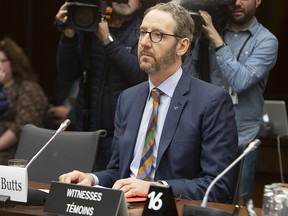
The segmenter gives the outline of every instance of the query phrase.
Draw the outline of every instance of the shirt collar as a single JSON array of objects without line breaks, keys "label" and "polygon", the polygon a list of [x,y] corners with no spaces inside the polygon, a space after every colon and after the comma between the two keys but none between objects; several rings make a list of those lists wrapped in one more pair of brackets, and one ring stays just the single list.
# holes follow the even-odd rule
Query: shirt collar
[{"label": "shirt collar", "polygon": [[[180,67],[176,72],[163,82],[157,87],[159,89],[166,95],[170,97],[172,97],[176,87],[180,79],[183,72],[182,68]],[[155,88],[155,87],[149,79],[149,85],[150,93],[152,89]]]},{"label": "shirt collar", "polygon": [[[246,32],[244,31],[248,31],[252,34],[250,35],[254,35],[257,31],[259,27],[260,23],[258,21],[256,17],[255,16],[253,21],[247,29],[242,29],[239,31]],[[225,32],[230,31],[229,28],[229,26],[227,25],[223,28],[222,33],[223,36],[225,34]]]}]

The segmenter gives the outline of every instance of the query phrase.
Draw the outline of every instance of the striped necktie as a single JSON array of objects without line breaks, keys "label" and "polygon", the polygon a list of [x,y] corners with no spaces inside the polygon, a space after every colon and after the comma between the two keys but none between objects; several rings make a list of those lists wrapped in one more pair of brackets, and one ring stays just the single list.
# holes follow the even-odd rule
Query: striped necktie
[{"label": "striped necktie", "polygon": [[137,176],[138,179],[149,181],[152,170],[153,156],[153,150],[155,142],[155,134],[156,124],[158,113],[158,107],[159,109],[161,91],[157,88],[153,88],[151,91],[151,96],[153,99],[153,109],[149,120],[148,127],[146,134],[143,150],[139,168]]}]

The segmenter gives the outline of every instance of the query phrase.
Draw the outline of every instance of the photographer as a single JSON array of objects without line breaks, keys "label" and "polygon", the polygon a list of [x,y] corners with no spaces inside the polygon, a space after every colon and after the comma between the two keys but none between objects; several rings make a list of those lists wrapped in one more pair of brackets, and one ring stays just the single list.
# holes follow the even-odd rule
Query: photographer
[{"label": "photographer", "polygon": [[[263,95],[270,71],[274,66],[277,60],[278,44],[277,38],[267,29],[259,23],[255,15],[257,8],[261,5],[261,0],[236,0],[235,2],[228,5],[228,20],[225,27],[221,31],[217,31],[213,23],[211,14],[204,10],[200,10],[199,13],[202,18],[203,22],[202,28],[203,32],[203,37],[205,37],[210,41],[209,48],[209,56],[210,60],[205,63],[210,66],[209,82],[224,88],[228,91],[233,101],[236,118],[238,133],[239,144],[246,144],[258,137],[264,99]],[[253,197],[254,179],[257,162],[257,150],[245,155],[240,186],[240,195],[248,192],[251,197]],[[198,76],[204,71],[197,71],[197,65],[201,60],[198,54],[199,50],[199,43],[196,43],[195,47],[187,58],[185,64],[184,68],[189,68],[190,72]]]},{"label": "photographer", "polygon": [[[112,2],[113,11],[109,20],[103,16],[98,24],[95,32],[88,32],[72,29],[69,25],[65,25],[69,19],[68,15],[69,7],[67,2],[62,5],[56,16],[56,21],[57,25],[63,32],[59,44],[57,58],[57,66],[60,79],[70,81],[80,78],[79,92],[77,97],[76,106],[76,130],[81,131],[85,130],[94,131],[100,129],[106,129],[109,135],[103,140],[98,148],[97,159],[94,170],[100,170],[105,169],[111,154],[110,150],[113,137],[114,125],[114,117],[118,95],[125,89],[132,86],[147,80],[147,75],[139,67],[137,56],[137,47],[138,41],[134,34],[134,30],[140,27],[141,19],[136,16],[136,12],[141,6],[140,0],[129,0],[128,3]],[[83,77],[83,66],[87,60],[83,55],[88,57],[89,63],[89,75]],[[88,126],[83,123],[84,113],[86,116],[87,101],[88,103]],[[89,43],[88,55],[84,49]]]}]

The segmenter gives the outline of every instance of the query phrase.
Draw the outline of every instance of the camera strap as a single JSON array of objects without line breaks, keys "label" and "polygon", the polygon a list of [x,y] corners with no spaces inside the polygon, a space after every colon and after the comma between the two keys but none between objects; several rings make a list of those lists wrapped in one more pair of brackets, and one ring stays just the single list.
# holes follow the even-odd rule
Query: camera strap
[{"label": "camera strap", "polygon": [[83,130],[85,131],[89,131],[90,127],[90,86],[91,66],[91,55],[92,37],[92,33],[90,32],[83,32],[83,42],[82,63],[82,80],[83,90],[84,102],[82,111],[83,121]]},{"label": "camera strap", "polygon": [[197,67],[197,71],[199,71],[198,78],[207,82],[210,82],[210,63],[209,58],[210,60],[209,51],[209,40],[205,37],[202,35],[199,40],[199,61]]}]

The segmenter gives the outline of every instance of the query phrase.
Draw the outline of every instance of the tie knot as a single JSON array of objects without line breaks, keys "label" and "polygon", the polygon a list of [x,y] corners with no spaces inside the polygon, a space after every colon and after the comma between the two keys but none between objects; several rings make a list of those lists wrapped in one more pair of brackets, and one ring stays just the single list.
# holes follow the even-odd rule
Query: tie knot
[{"label": "tie knot", "polygon": [[160,97],[161,93],[162,93],[160,89],[156,88],[153,88],[151,91],[151,95],[154,101],[158,103],[160,103]]}]

